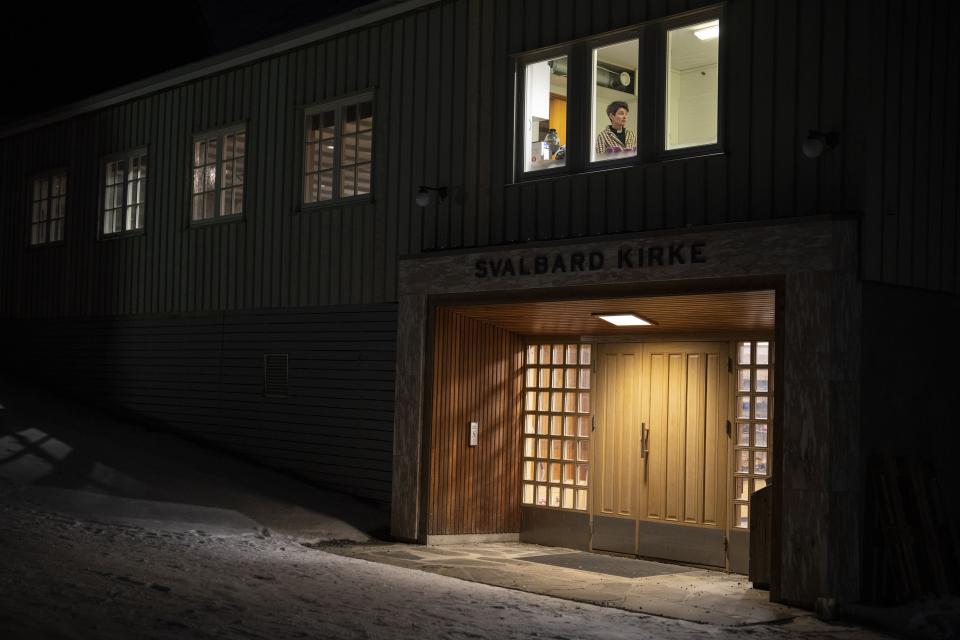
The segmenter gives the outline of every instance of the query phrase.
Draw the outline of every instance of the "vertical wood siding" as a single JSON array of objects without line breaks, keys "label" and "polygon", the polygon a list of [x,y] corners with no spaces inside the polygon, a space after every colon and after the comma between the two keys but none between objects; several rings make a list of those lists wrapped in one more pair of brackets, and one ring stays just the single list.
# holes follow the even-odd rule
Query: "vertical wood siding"
[{"label": "vertical wood siding", "polygon": [[[1,324],[4,365],[32,375],[46,387],[58,388],[87,402],[119,410],[140,421],[170,428],[197,439],[204,440],[334,489],[383,501],[389,500],[391,479],[396,328],[396,305],[353,305],[307,309],[200,314],[173,318],[154,316],[59,320],[7,321]],[[284,353],[289,355],[289,397],[273,398],[264,396],[263,354]]]},{"label": "vertical wood siding", "polygon": [[[863,275],[868,279],[948,291],[958,291],[958,65],[955,3],[855,0],[731,0],[725,4],[723,91],[724,154],[513,184],[514,55],[711,5],[703,0],[444,0],[417,11],[102,110],[1,140],[3,174],[0,315],[19,317],[125,315],[395,302],[397,257],[435,250],[852,211],[863,212]],[[298,212],[303,108],[367,88],[376,90],[375,159],[372,201]],[[246,209],[242,221],[189,227],[190,150],[192,134],[238,121],[248,126]],[[149,164],[146,234],[136,237],[97,241],[100,157],[137,146],[148,146]],[[70,167],[65,246],[27,249],[30,174],[56,166]],[[808,129],[839,130],[843,142],[817,160],[806,159],[799,150]],[[419,184],[450,186],[451,198],[422,210],[412,202]]]},{"label": "vertical wood siding", "polygon": [[[520,408],[523,343],[519,337],[496,327],[441,308],[436,315],[430,442],[428,535],[519,532],[520,466]],[[472,420],[479,422],[479,445],[469,447],[469,424]]]}]

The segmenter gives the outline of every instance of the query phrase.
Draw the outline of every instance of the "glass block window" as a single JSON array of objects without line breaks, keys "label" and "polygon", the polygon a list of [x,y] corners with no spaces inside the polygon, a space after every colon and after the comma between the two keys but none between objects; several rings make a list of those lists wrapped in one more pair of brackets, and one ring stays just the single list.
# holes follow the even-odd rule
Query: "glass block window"
[{"label": "glass block window", "polygon": [[737,343],[736,354],[736,405],[734,443],[734,463],[733,527],[749,529],[749,495],[767,485],[770,477],[772,404],[772,343],[767,341],[747,341]]},{"label": "glass block window", "polygon": [[144,220],[146,175],[147,171],[146,152],[140,151],[107,160],[104,166],[104,174],[101,233],[105,236],[116,235],[143,229]]},{"label": "glass block window", "polygon": [[245,128],[241,127],[195,137],[193,148],[193,173],[191,221],[198,222],[242,214],[245,177],[245,162],[246,140]]},{"label": "glass block window", "polygon": [[30,245],[40,245],[58,242],[63,240],[63,232],[65,213],[65,205],[67,186],[67,177],[65,173],[55,173],[35,178],[32,183]]},{"label": "glass block window", "polygon": [[304,132],[303,203],[308,205],[369,194],[371,190],[373,133],[373,101],[371,97],[354,99],[311,109],[306,112]]},{"label": "glass block window", "polygon": [[525,356],[522,422],[523,437],[522,504],[540,507],[587,511],[589,485],[591,350],[590,344],[528,344]]}]

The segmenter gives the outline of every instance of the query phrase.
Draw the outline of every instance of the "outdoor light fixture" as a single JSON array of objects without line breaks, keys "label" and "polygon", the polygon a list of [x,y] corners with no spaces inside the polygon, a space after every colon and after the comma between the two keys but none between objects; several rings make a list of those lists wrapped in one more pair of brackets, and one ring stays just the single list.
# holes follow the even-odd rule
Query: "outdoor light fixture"
[{"label": "outdoor light fixture", "polygon": [[832,149],[838,145],[840,141],[839,133],[835,132],[824,132],[816,130],[809,130],[808,135],[802,145],[802,151],[805,156],[812,159],[818,158],[824,151]]},{"label": "outdoor light fixture", "polygon": [[694,27],[694,35],[701,40],[709,40],[718,38],[720,33],[719,21],[717,20]]},{"label": "outdoor light fixture", "polygon": [[633,313],[623,312],[602,312],[591,314],[594,316],[616,326],[646,326],[656,324],[651,321],[645,319]]},{"label": "outdoor light fixture", "polygon": [[420,185],[414,201],[419,207],[424,208],[432,204],[434,200],[434,193],[435,191],[441,203],[447,198],[447,187],[435,187]]}]

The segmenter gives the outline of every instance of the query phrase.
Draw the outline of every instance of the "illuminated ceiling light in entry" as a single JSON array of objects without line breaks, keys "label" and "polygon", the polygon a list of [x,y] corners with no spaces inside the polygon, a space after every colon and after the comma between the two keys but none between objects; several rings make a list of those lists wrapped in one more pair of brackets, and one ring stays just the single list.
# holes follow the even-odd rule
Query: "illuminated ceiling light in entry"
[{"label": "illuminated ceiling light in entry", "polygon": [[644,326],[653,325],[654,323],[639,316],[633,313],[612,313],[601,312],[591,314],[598,318],[616,326]]},{"label": "illuminated ceiling light in entry", "polygon": [[694,35],[701,40],[705,40],[714,39],[719,37],[720,29],[718,19],[710,22],[691,27],[694,31]]}]

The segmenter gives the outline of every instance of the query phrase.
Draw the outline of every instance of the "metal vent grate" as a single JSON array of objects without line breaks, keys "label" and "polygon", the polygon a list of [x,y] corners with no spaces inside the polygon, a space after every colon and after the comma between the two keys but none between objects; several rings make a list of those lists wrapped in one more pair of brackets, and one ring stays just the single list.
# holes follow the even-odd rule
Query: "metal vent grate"
[{"label": "metal vent grate", "polygon": [[289,362],[288,354],[264,354],[263,358],[264,368],[264,395],[268,397],[284,397],[288,396]]}]

